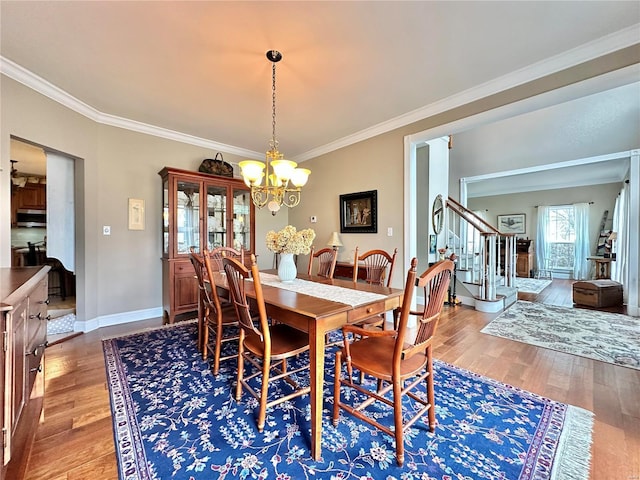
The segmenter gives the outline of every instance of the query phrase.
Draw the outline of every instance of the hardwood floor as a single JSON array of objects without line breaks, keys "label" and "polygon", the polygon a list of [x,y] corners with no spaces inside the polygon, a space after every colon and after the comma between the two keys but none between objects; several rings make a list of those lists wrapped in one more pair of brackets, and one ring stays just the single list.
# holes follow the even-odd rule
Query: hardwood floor
[{"label": "hardwood floor", "polygon": [[[482,334],[480,330],[497,315],[478,312],[466,306],[445,307],[438,330],[435,352],[437,358],[478,373],[559,401],[587,409],[595,413],[591,466],[591,479],[596,480],[640,480],[640,371],[613,365]],[[162,325],[162,319],[156,319],[97,330],[48,348],[46,352],[46,389],[43,421],[39,427],[27,466],[26,479],[78,480],[82,479],[109,480],[118,479],[109,401],[101,339],[107,337]],[[538,295],[519,294],[520,299],[560,305],[571,306],[571,281],[556,280]]]}]

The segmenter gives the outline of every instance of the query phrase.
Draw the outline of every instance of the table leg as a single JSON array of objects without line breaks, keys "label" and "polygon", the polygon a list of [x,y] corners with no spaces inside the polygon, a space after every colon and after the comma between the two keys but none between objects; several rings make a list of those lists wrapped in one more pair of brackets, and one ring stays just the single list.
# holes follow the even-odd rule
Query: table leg
[{"label": "table leg", "polygon": [[310,394],[311,410],[311,455],[313,459],[320,460],[321,456],[321,444],[322,428],[324,367],[325,333],[323,327],[318,325],[319,322],[314,320],[309,330],[310,352],[310,382],[311,390]]}]

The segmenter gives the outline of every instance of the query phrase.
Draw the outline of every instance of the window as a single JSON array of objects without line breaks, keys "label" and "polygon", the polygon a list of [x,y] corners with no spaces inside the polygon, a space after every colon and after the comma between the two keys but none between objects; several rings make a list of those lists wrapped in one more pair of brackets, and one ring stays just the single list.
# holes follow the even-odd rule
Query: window
[{"label": "window", "polygon": [[573,206],[555,206],[549,208],[548,223],[546,227],[548,250],[548,261],[549,265],[552,269],[571,270],[574,268],[574,255],[576,235],[575,228],[575,212]]}]

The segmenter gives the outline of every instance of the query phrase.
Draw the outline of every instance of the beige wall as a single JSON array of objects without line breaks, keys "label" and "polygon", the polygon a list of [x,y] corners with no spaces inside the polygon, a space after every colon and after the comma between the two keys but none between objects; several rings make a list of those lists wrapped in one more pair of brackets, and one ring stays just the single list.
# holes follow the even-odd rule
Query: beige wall
[{"label": "beige wall", "polygon": [[[95,123],[2,75],[0,119],[0,266],[10,266],[9,136],[13,135],[76,157],[77,193],[77,224],[78,318],[89,323],[128,316],[132,319],[150,316],[161,308],[160,268],[160,180],[157,172],[165,165],[195,170],[202,159],[213,155],[209,150]],[[635,63],[640,63],[640,48],[632,47],[606,57],[452,110],[304,162],[313,171],[299,207],[288,212],[284,210],[275,217],[261,210],[257,218],[256,240],[261,267],[271,266],[272,254],[264,248],[264,234],[271,228],[277,229],[289,222],[299,228],[313,227],[317,234],[316,245],[324,245],[332,231],[339,231],[339,194],[378,189],[378,234],[342,234],[341,260],[348,260],[357,245],[362,249],[381,248],[388,250],[398,247],[400,264],[406,263],[403,246],[404,210],[403,195],[404,137],[442,125],[549,90]],[[144,198],[147,208],[147,229],[141,232],[125,230],[128,197]],[[394,286],[402,286],[404,266],[394,277]],[[102,237],[102,225],[112,225],[111,237]],[[236,163],[240,158],[225,152],[225,160]],[[307,259],[299,260],[299,268],[305,268]],[[312,225],[309,218],[317,215],[318,222]],[[393,228],[393,236],[387,236],[387,228]]]},{"label": "beige wall", "polygon": [[[1,151],[2,169],[0,180],[0,265],[10,266],[10,248],[9,137],[13,135],[61,152],[76,158],[76,214],[77,302],[78,320],[90,325],[120,321],[119,316],[124,315],[135,319],[158,315],[161,307],[161,180],[157,173],[166,165],[196,171],[202,159],[212,157],[212,152],[207,149],[96,123],[4,76],[1,83],[2,105]],[[144,231],[130,231],[127,227],[127,212],[128,198],[140,198],[145,201],[146,227]],[[272,224],[286,224],[286,212],[273,221],[266,210],[257,214],[256,243],[261,247],[266,230]],[[262,248],[258,248],[259,259],[271,265],[272,255]],[[111,236],[102,236],[102,225],[111,225]],[[225,161],[238,162],[242,158],[224,153]]]}]

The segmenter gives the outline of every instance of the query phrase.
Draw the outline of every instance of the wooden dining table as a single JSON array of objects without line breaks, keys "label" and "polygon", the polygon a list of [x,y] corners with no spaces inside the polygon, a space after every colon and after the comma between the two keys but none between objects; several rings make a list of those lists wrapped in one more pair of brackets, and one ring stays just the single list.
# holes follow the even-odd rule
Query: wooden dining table
[{"label": "wooden dining table", "polygon": [[[289,290],[275,286],[262,283],[264,299],[268,316],[309,334],[311,426],[311,456],[316,460],[321,459],[322,419],[324,396],[325,334],[340,328],[344,325],[357,322],[368,317],[390,311],[401,305],[403,290],[358,282],[314,276],[298,273],[297,278],[304,280],[342,287],[358,291],[378,294],[380,297],[375,300],[368,299],[363,303],[354,306]],[[216,272],[214,281],[219,288],[228,291],[226,276]],[[246,290],[248,298],[255,298],[252,282],[247,282]],[[265,270],[264,273],[276,274],[276,271]]]}]

